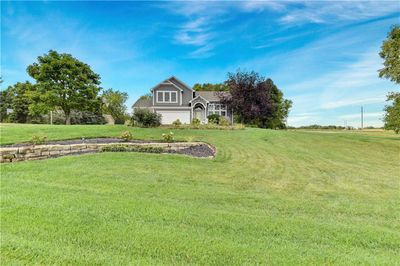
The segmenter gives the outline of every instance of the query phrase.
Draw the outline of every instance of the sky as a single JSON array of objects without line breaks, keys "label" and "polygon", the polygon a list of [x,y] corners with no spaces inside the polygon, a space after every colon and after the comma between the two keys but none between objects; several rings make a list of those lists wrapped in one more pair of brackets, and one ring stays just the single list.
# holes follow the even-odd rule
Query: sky
[{"label": "sky", "polygon": [[27,80],[33,81],[26,72],[27,66],[52,49],[62,53],[68,53],[91,66],[93,70],[101,76],[101,86],[127,92],[130,96],[127,104],[129,108],[138,98],[160,82],[173,75],[191,86],[197,83],[219,83],[225,81],[228,73],[240,70],[257,72],[261,75],[270,78],[293,104],[288,120],[288,125],[295,126],[315,124],[360,126],[360,107],[364,107],[364,126],[383,126],[382,118],[386,95],[390,91],[400,91],[399,86],[378,77],[378,69],[382,68],[383,61],[379,56],[380,47],[392,25],[400,23],[400,1],[235,1],[157,2],[117,1],[61,2],[49,1],[27,2],[1,1],[1,75],[3,79],[2,90],[10,85]]}]

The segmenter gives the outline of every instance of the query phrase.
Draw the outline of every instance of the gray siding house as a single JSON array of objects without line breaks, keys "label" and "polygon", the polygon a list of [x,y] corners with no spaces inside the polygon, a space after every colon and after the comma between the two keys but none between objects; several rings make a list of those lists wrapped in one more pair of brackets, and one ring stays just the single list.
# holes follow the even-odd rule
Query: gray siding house
[{"label": "gray siding house", "polygon": [[[232,122],[232,112],[223,104],[221,104],[220,99],[221,92],[208,91],[196,91],[175,77],[173,76],[156,85],[156,86],[151,89],[152,97],[144,99],[139,99],[134,103],[133,108],[134,111],[139,108],[145,108],[162,115],[161,116],[161,124],[170,124],[178,119],[184,124],[188,124],[195,118],[199,119],[203,124],[208,123],[207,117],[212,114],[217,114],[223,116],[230,122]],[[226,94],[227,92],[222,92]]]}]

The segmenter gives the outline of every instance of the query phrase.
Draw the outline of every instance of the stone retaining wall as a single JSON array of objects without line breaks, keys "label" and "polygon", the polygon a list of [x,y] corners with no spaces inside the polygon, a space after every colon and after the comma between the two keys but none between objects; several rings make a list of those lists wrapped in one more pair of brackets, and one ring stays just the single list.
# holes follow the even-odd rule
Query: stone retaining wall
[{"label": "stone retaining wall", "polygon": [[96,144],[92,143],[84,144],[71,144],[63,145],[59,144],[55,145],[37,145],[18,147],[6,147],[0,148],[0,163],[13,162],[29,160],[37,160],[69,155],[100,152],[103,146],[108,146],[121,145],[126,147],[133,146],[156,147],[161,147],[166,149],[166,151],[175,151],[206,143],[194,142],[177,142],[175,143],[109,143],[105,144],[101,143]]}]

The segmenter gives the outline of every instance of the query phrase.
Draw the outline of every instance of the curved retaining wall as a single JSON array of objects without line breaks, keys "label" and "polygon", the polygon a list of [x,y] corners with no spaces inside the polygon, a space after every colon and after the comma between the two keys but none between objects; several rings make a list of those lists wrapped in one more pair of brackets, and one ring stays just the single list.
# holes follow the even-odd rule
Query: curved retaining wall
[{"label": "curved retaining wall", "polygon": [[101,152],[102,147],[120,145],[128,147],[131,146],[156,147],[160,147],[165,149],[165,151],[177,151],[199,145],[208,145],[214,152],[214,148],[205,143],[199,142],[187,142],[163,143],[120,143],[111,143],[103,144],[105,143],[77,144],[68,144],[64,145],[60,144],[50,145],[35,145],[19,147],[6,147],[0,148],[0,163],[15,162],[29,160],[37,160],[68,155],[73,155],[80,154]]}]

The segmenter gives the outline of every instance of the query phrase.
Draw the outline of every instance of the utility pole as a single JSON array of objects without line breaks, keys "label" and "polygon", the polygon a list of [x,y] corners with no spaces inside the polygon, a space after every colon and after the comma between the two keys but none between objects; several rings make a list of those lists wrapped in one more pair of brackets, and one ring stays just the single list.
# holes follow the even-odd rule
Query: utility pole
[{"label": "utility pole", "polygon": [[361,130],[363,130],[363,106],[361,106]]}]

